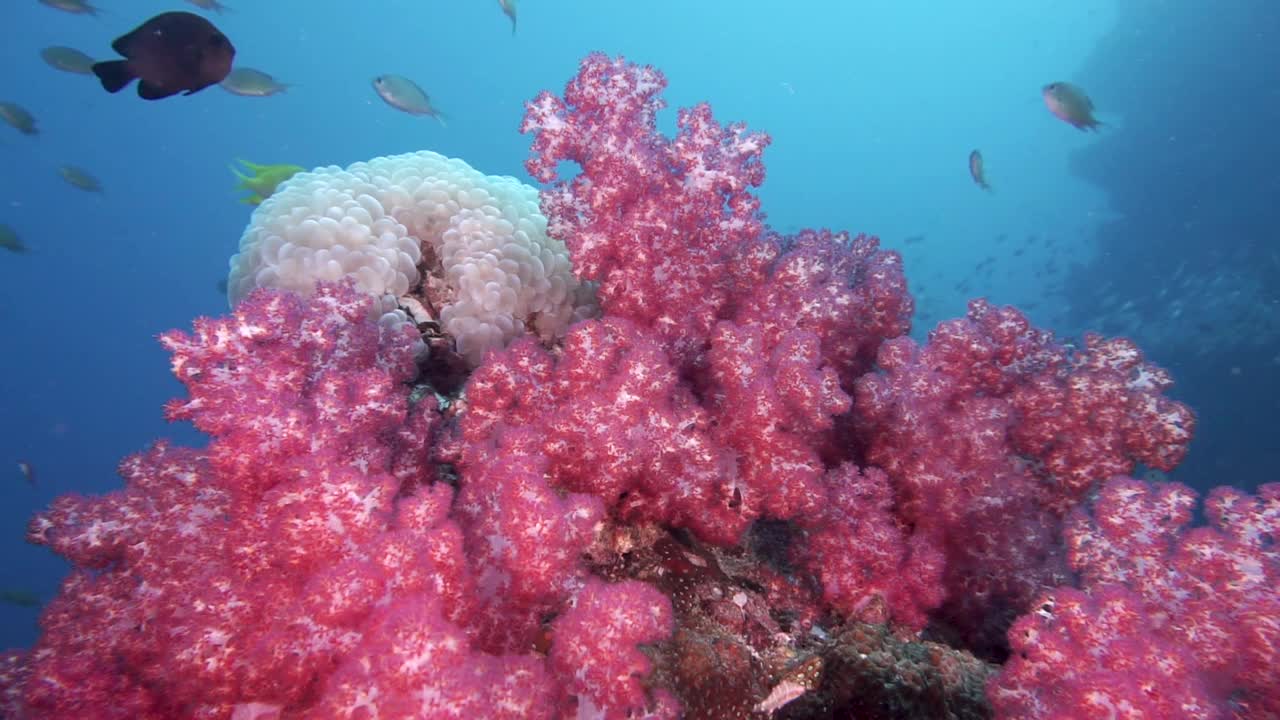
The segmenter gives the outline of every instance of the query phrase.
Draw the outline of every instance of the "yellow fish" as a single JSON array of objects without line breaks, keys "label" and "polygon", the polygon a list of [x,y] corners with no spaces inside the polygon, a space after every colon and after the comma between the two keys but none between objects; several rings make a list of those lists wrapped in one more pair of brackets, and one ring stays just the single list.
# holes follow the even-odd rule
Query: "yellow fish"
[{"label": "yellow fish", "polygon": [[260,165],[239,159],[238,162],[252,174],[246,175],[235,167],[231,166],[231,171],[240,180],[235,189],[249,191],[251,194],[240,201],[255,207],[272,195],[281,184],[299,172],[304,172],[305,168],[299,166],[284,164]]}]

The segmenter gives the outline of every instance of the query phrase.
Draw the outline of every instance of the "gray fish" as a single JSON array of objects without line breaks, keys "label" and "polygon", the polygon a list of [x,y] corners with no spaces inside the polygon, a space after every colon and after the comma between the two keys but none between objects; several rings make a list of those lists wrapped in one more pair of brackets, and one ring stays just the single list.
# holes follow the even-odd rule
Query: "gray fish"
[{"label": "gray fish", "polygon": [[498,0],[500,6],[504,14],[510,19],[512,27],[512,34],[514,35],[516,31],[517,12],[516,7],[516,0]]},{"label": "gray fish", "polygon": [[223,89],[237,95],[255,97],[264,97],[285,92],[289,85],[278,81],[269,74],[252,68],[241,67],[233,70],[228,75],[220,84]]},{"label": "gray fish", "polygon": [[176,11],[159,14],[113,42],[112,49],[127,59],[100,62],[93,65],[92,69],[108,92],[118,92],[136,78],[140,80],[138,91],[140,97],[150,100],[162,99],[184,91],[189,95],[222,81],[230,73],[236,49],[225,35],[206,19],[193,13]]},{"label": "gray fish", "polygon": [[57,70],[76,74],[93,75],[92,66],[95,62],[93,58],[80,51],[73,48],[60,46],[51,46],[41,50],[40,55],[47,64]]},{"label": "gray fish", "polygon": [[219,0],[186,0],[191,4],[202,9],[214,11],[218,13],[231,10],[232,9],[220,3]]},{"label": "gray fish", "polygon": [[[21,254],[28,252],[28,248],[22,241],[15,230],[6,224],[0,224],[0,248],[14,253]],[[27,479],[30,480],[29,466],[25,463],[19,463],[19,468]]]},{"label": "gray fish", "polygon": [[429,96],[414,82],[402,76],[391,74],[384,74],[373,79],[372,84],[378,95],[388,104],[395,108],[410,114],[430,116],[445,124],[444,117],[431,103]]},{"label": "gray fish", "polygon": [[16,589],[0,589],[0,603],[4,603],[21,607],[38,607],[42,604],[40,598],[34,593],[26,590]]},{"label": "gray fish", "polygon": [[74,14],[86,14],[96,16],[100,11],[100,9],[91,5],[85,0],[40,0],[41,4],[66,12]]},{"label": "gray fish", "polygon": [[64,165],[59,168],[59,173],[66,182],[79,189],[89,192],[95,192],[102,193],[103,189],[99,180],[90,173],[82,168],[72,165]]},{"label": "gray fish", "polygon": [[36,121],[33,115],[22,106],[11,102],[0,102],[0,119],[26,135],[37,135],[39,131],[36,127]]}]

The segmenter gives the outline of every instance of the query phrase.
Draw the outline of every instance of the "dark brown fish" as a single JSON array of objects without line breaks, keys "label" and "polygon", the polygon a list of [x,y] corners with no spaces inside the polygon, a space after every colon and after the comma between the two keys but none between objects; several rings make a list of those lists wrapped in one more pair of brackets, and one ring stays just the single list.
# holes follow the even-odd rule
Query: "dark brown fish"
[{"label": "dark brown fish", "polygon": [[112,93],[118,92],[136,78],[140,80],[138,91],[140,97],[150,100],[162,99],[183,91],[188,95],[220,82],[230,73],[236,49],[225,35],[206,19],[193,13],[174,11],[157,15],[113,42],[112,48],[126,59],[95,63],[92,68],[106,90]]}]

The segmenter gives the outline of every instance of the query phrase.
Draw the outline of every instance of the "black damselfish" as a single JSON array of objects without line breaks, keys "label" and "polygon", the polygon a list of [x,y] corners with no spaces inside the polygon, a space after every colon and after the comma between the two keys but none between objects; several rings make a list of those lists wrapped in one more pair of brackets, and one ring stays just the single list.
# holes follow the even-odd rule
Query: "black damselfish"
[{"label": "black damselfish", "polygon": [[131,32],[115,40],[111,47],[126,59],[94,63],[92,69],[106,90],[112,93],[118,92],[136,78],[140,80],[138,91],[140,97],[150,100],[162,99],[183,91],[188,95],[220,82],[230,73],[236,49],[225,35],[206,19],[193,13],[176,11],[162,13],[148,20]]}]

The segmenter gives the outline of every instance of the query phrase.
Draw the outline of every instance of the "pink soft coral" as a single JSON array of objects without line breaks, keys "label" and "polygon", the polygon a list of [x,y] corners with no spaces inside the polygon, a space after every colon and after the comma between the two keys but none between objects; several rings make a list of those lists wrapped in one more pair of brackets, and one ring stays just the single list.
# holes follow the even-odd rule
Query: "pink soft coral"
[{"label": "pink soft coral", "polygon": [[[577,555],[592,536],[600,501],[549,492],[535,467],[509,460],[491,465],[492,483],[476,477],[459,492],[434,478],[426,462],[439,416],[431,398],[411,404],[412,337],[380,328],[368,318],[368,300],[345,286],[321,286],[312,299],[262,290],[249,297],[229,319],[197,321],[196,334],[170,333],[163,338],[190,396],[169,406],[171,417],[191,420],[212,435],[207,450],[178,449],[162,443],[122,463],[126,488],[99,498],[65,497],[31,523],[30,538],[53,548],[77,567],[43,617],[45,634],[20,667],[1,672],[5,703],[37,716],[61,717],[92,707],[102,718],[383,717],[557,717],[589,697],[540,655],[528,652],[527,635],[547,614],[559,615],[587,584]],[[669,625],[649,620],[630,628],[600,623],[583,609],[577,613],[618,656],[669,631]],[[592,586],[621,606],[662,611],[666,600],[639,582],[623,586]],[[645,702],[641,677],[621,701],[629,708]],[[618,712],[608,694],[589,700],[604,712]],[[677,704],[662,695],[653,704],[674,714]],[[503,500],[492,508],[489,489]]]},{"label": "pink soft coral", "polygon": [[683,359],[696,356],[729,298],[730,280],[722,268],[737,248],[763,232],[758,200],[747,191],[763,182],[762,152],[769,142],[767,135],[747,132],[742,125],[720,126],[706,104],[680,111],[677,137],[669,140],[656,131],[656,114],[665,104],[660,96],[667,82],[659,71],[595,53],[583,60],[577,77],[567,85],[563,99],[545,91],[530,102],[521,131],[535,133],[532,158],[526,164],[531,175],[546,183],[557,179],[556,166],[565,160],[576,162],[584,171],[571,180],[558,182],[542,194],[542,208],[548,219],[548,234],[566,241],[578,276],[600,282],[598,293],[604,312],[654,330]]},{"label": "pink soft coral", "polygon": [[1090,512],[1076,510],[1067,529],[1071,566],[1080,573],[1084,590],[1061,588],[1046,595],[1032,613],[1018,620],[1010,632],[1013,656],[988,689],[998,717],[1039,718],[1099,715],[1121,707],[1130,718],[1273,718],[1280,714],[1280,597],[1275,590],[1280,583],[1280,484],[1263,485],[1254,497],[1234,488],[1216,488],[1206,500],[1207,527],[1189,528],[1197,494],[1177,483],[1147,483],[1122,476],[1106,482]]}]

